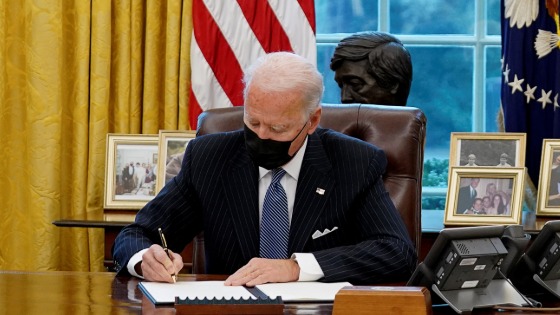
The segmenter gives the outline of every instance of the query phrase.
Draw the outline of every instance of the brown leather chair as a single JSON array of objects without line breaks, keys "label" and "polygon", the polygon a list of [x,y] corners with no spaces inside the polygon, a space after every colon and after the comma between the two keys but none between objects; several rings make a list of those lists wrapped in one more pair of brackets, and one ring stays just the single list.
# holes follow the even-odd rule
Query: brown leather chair
[{"label": "brown leather chair", "polygon": [[[420,253],[421,235],[421,200],[423,160],[426,131],[426,118],[422,111],[413,107],[387,106],[363,104],[323,104],[320,126],[334,130],[371,143],[384,150],[388,160],[387,170],[383,178],[387,190],[406,225],[411,239],[416,247],[417,253]],[[199,116],[197,136],[220,132],[231,131],[243,128],[243,107],[233,107],[205,111]],[[203,244],[202,234],[194,239],[193,266],[193,273],[204,273],[204,251],[200,248]]]}]

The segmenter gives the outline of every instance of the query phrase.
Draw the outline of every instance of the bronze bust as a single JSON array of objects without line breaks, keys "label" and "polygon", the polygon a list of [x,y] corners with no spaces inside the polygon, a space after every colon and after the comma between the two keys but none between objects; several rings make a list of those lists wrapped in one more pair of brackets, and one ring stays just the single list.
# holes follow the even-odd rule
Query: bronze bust
[{"label": "bronze bust", "polygon": [[404,47],[401,41],[389,34],[381,32],[365,32],[354,34],[341,40],[337,47],[331,60],[330,68],[335,72],[335,79],[341,89],[341,103],[362,103],[386,105],[396,105],[405,106],[408,98],[412,79],[412,66],[410,53]]}]

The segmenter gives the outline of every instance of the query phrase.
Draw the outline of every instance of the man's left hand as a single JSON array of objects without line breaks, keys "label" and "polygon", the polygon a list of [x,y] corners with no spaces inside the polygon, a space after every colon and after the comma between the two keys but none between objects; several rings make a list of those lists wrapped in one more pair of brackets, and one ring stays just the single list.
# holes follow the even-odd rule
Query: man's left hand
[{"label": "man's left hand", "polygon": [[245,285],[251,287],[260,284],[272,282],[276,283],[281,282],[288,282],[297,281],[299,278],[300,268],[296,261],[291,259],[275,259],[253,258],[248,263],[226,279],[225,285],[232,286],[238,286]]}]

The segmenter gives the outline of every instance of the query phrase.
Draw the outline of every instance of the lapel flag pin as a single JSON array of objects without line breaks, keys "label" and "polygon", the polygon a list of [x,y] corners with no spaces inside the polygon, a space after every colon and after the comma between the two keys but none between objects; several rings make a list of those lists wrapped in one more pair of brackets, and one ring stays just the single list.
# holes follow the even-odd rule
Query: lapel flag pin
[{"label": "lapel flag pin", "polygon": [[321,195],[324,195],[325,191],[325,190],[321,188],[317,188],[316,190],[316,194],[317,193]]}]

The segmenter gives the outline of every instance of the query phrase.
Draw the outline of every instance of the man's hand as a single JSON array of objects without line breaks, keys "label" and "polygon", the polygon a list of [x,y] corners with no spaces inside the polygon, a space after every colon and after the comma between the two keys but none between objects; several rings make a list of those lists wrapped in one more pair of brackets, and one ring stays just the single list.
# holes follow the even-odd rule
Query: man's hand
[{"label": "man's hand", "polygon": [[232,275],[225,280],[225,285],[232,286],[238,286],[242,285],[251,286],[272,282],[286,282],[297,281],[299,278],[300,268],[296,261],[291,259],[276,259],[254,258],[249,261],[249,263],[242,267]]},{"label": "man's hand", "polygon": [[172,275],[176,275],[183,267],[182,257],[180,255],[169,250],[171,260],[160,245],[154,244],[142,255],[141,270],[143,276],[146,280],[151,281],[166,282],[173,283],[174,281]]}]

